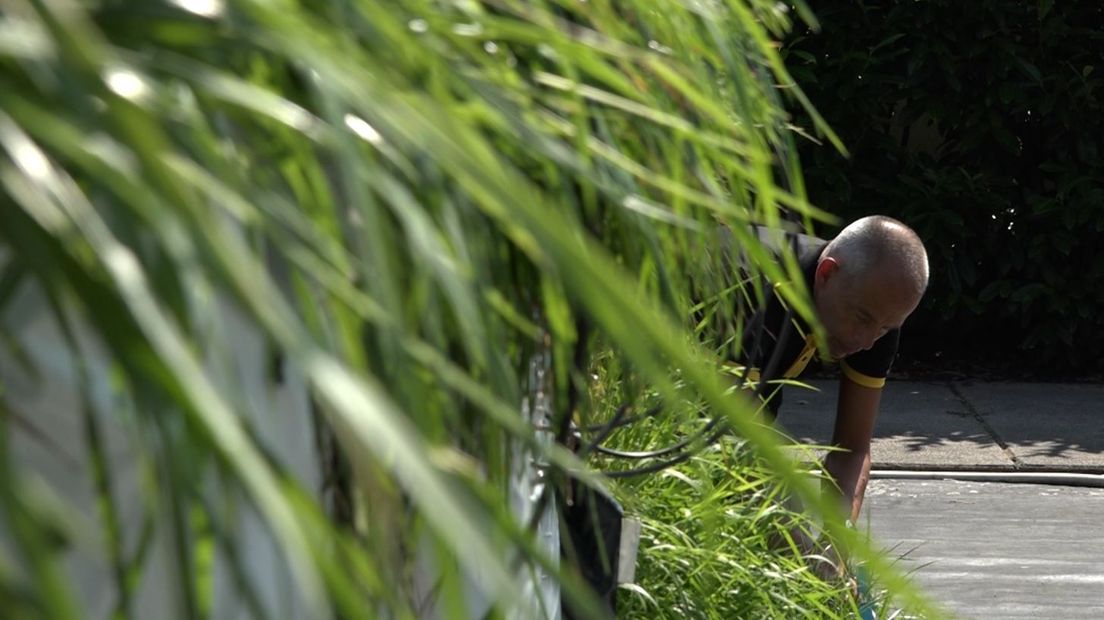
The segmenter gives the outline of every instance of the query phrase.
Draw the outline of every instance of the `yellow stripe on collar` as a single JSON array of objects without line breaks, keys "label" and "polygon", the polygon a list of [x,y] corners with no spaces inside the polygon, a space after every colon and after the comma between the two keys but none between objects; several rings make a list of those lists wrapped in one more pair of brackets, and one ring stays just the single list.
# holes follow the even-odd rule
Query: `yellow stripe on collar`
[{"label": "yellow stripe on collar", "polygon": [[815,334],[809,334],[805,339],[805,345],[795,361],[782,375],[783,378],[790,379],[795,378],[803,372],[815,354],[817,349]]},{"label": "yellow stripe on collar", "polygon": [[747,373],[746,382],[748,384],[757,384],[760,380],[760,369],[754,368],[746,369],[743,365],[727,364],[723,366],[723,370],[728,374],[737,379],[744,377],[745,372]]}]

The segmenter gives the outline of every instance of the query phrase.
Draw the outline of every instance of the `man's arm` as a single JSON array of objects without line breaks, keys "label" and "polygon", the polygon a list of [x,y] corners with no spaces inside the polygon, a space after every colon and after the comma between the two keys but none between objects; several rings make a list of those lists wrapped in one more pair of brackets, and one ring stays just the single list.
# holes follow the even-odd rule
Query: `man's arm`
[{"label": "man's arm", "polygon": [[844,374],[841,378],[832,445],[841,449],[829,453],[825,461],[825,468],[839,489],[842,508],[852,523],[857,523],[871,469],[870,444],[883,388],[862,386]]}]

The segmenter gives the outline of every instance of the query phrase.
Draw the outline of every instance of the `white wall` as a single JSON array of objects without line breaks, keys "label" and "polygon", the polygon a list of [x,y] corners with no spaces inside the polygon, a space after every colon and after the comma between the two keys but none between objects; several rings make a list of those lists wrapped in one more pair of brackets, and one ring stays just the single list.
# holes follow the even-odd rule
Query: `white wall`
[{"label": "white wall", "polygon": [[[28,478],[48,490],[62,506],[77,535],[66,557],[66,567],[85,618],[108,618],[117,602],[117,593],[97,506],[81,396],[81,382],[73,354],[39,290],[24,285],[5,309],[0,323],[29,355],[38,377],[21,367],[9,346],[0,346],[0,377],[7,402],[19,414],[11,436],[13,456]],[[148,502],[155,510],[156,531],[135,600],[136,618],[179,618],[176,591],[178,567],[170,544],[169,523],[157,490],[165,483],[151,477],[150,461],[156,455],[141,453],[136,425],[124,423],[134,412],[112,386],[112,368],[102,346],[92,338],[80,320],[74,326],[86,365],[91,403],[105,442],[127,554],[135,552]],[[247,321],[226,304],[211,304],[209,319],[204,329],[209,346],[208,366],[212,379],[237,397],[237,410],[255,429],[263,444],[309,489],[317,491],[320,477],[306,391],[302,380],[289,367],[280,385],[269,377],[270,359],[263,339]],[[255,584],[268,617],[305,618],[295,585],[271,538],[242,497],[237,522],[237,540],[244,555],[245,572]],[[248,617],[233,589],[225,558],[214,560],[213,617],[231,619]],[[216,481],[209,463],[197,460],[195,476],[213,493]],[[183,431],[179,412],[163,411],[170,433]],[[0,524],[0,540],[7,537]]]},{"label": "white wall", "polygon": [[[0,378],[6,400],[18,414],[11,437],[14,459],[31,481],[42,485],[64,509],[76,537],[64,558],[84,618],[109,618],[118,599],[96,498],[81,397],[82,384],[75,359],[40,290],[24,285],[0,315],[0,327],[26,351],[38,376],[20,366],[10,346],[0,345]],[[179,600],[180,566],[175,558],[164,500],[166,483],[153,477],[152,461],[159,455],[142,453],[151,443],[135,436],[144,425],[129,423],[134,408],[112,386],[113,369],[103,347],[76,316],[73,322],[88,377],[88,394],[105,443],[127,556],[134,554],[148,508],[153,508],[155,531],[134,601],[135,618],[184,618]],[[307,393],[302,377],[285,364],[283,382],[274,381],[270,352],[258,331],[228,304],[210,303],[203,332],[209,376],[226,394],[235,395],[235,408],[269,450],[306,488],[317,494],[321,476]],[[294,581],[276,545],[254,511],[239,497],[234,538],[242,552],[245,572],[257,590],[266,618],[307,618]],[[560,618],[559,586],[550,575],[525,569],[518,575],[519,587],[530,604],[510,615],[515,618]],[[523,522],[529,520],[542,483],[530,453],[515,445],[510,501],[513,511]],[[226,557],[215,558],[212,618],[233,620],[250,616],[232,581]],[[530,366],[529,393],[522,411],[539,426],[549,426],[548,361],[538,356]],[[539,522],[539,542],[550,557],[559,557],[559,540],[554,503]],[[469,575],[468,617],[483,617],[489,605],[481,591],[479,574]],[[216,497],[218,486],[211,463],[196,459],[195,480]],[[428,551],[421,552],[419,579],[428,595],[435,571]],[[179,412],[160,412],[172,434],[184,431]],[[9,557],[10,540],[0,520],[0,553]],[[431,601],[427,604],[426,617],[441,616]]]}]

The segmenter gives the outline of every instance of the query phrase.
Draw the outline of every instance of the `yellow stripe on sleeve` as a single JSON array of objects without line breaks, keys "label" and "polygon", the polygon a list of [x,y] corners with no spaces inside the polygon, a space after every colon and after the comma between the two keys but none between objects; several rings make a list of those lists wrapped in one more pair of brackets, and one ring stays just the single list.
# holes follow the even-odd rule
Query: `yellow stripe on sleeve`
[{"label": "yellow stripe on sleeve", "polygon": [[858,384],[865,387],[878,389],[884,387],[886,380],[885,378],[872,377],[864,374],[850,367],[844,360],[840,360],[840,367],[846,377]]}]

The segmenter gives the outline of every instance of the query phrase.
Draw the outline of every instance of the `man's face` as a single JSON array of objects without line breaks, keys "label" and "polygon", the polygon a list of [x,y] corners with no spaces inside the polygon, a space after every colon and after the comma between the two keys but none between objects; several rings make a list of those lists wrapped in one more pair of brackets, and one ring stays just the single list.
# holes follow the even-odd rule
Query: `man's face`
[{"label": "man's face", "polygon": [[898,277],[892,269],[876,267],[864,277],[855,277],[847,271],[847,266],[833,258],[822,258],[818,265],[814,285],[814,298],[818,315],[826,330],[828,339],[827,346],[833,359],[840,359],[862,350],[868,349],[885,333],[901,326],[919,303],[920,294],[912,290],[905,278]]}]

